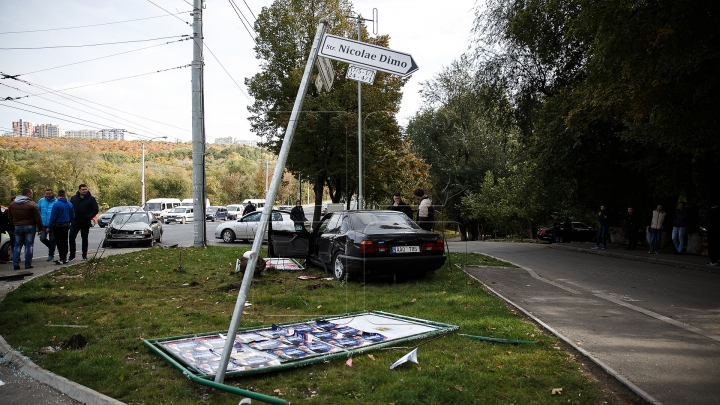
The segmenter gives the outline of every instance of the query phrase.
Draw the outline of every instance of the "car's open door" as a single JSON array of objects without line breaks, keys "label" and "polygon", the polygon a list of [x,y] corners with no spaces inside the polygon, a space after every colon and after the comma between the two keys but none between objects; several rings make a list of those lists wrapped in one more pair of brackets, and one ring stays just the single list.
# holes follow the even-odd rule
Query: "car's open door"
[{"label": "car's open door", "polygon": [[306,230],[304,226],[296,223],[294,231],[284,230],[277,230],[273,229],[270,234],[269,242],[272,248],[273,256],[284,258],[299,258],[303,259],[308,257],[310,252],[310,233]]}]

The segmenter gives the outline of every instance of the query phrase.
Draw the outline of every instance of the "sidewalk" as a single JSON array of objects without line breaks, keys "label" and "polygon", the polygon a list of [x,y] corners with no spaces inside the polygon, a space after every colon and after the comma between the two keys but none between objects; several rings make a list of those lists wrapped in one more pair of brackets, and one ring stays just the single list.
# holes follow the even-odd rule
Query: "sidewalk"
[{"label": "sidewalk", "polygon": [[[75,405],[80,404],[123,405],[123,403],[51,372],[43,369],[15,350],[0,335],[0,383],[0,403],[21,405],[50,404]],[[37,257],[33,259],[33,269],[13,270],[12,263],[0,264],[0,302],[11,291],[19,287],[22,283],[63,268],[69,265],[57,265],[52,262],[47,262],[44,257]],[[127,251],[111,252],[106,250],[105,255],[111,254],[124,253]],[[84,265],[84,261],[74,261],[71,265]],[[21,277],[28,272],[33,273]]]},{"label": "sidewalk", "polygon": [[619,246],[608,244],[606,249],[592,249],[593,243],[587,242],[575,242],[571,243],[556,243],[549,245],[555,249],[566,250],[598,255],[658,264],[717,273],[720,273],[720,266],[711,267],[707,265],[710,259],[706,256],[687,254],[675,255],[668,251],[663,251],[658,254],[649,254],[646,247],[641,246],[633,250],[624,250],[625,246]]}]

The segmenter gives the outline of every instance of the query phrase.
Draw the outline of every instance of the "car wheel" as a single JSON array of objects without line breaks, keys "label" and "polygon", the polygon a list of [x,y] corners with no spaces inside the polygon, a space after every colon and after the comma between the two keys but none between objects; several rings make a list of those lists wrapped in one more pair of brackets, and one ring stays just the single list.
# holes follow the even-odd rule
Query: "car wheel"
[{"label": "car wheel", "polygon": [[333,275],[336,280],[343,280],[348,276],[346,265],[347,263],[342,260],[340,256],[340,252],[336,252],[333,257]]},{"label": "car wheel", "polygon": [[563,240],[562,236],[558,236],[556,239],[556,243],[562,243],[563,241]]},{"label": "car wheel", "polygon": [[102,224],[99,224],[100,228],[105,228],[106,225]]},{"label": "car wheel", "polygon": [[109,245],[106,239],[103,239],[101,243],[101,247],[104,248],[110,247],[109,246]]},{"label": "car wheel", "polygon": [[165,224],[169,224],[169,221],[165,221]]},{"label": "car wheel", "polygon": [[2,246],[2,248],[0,251],[0,260],[8,262],[12,260],[12,251],[11,244],[8,242]]},{"label": "car wheel", "polygon": [[229,229],[227,229],[222,231],[222,240],[227,243],[231,243],[235,241],[235,235],[233,231]]}]

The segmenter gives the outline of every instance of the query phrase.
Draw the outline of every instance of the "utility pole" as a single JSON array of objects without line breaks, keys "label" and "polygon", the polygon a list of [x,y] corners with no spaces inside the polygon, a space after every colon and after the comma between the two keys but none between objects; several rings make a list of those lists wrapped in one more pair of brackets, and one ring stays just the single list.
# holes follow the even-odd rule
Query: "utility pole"
[{"label": "utility pole", "polygon": [[[363,185],[362,154],[362,123],[361,110],[362,112],[361,103],[361,83],[359,80],[357,84],[358,88],[358,169],[359,173],[358,178],[358,194],[357,209],[359,210],[363,208]],[[358,41],[361,41],[361,23],[362,19],[359,13],[357,17],[358,33]]]},{"label": "utility pole", "polygon": [[141,201],[140,206],[143,210],[144,209],[145,199],[145,149],[144,142],[141,143],[142,148],[141,165]]},{"label": "utility pole", "polygon": [[[267,196],[268,190],[268,178],[269,162],[270,161],[266,160],[266,165],[265,188],[265,196]],[[267,204],[267,201],[266,202]]]},{"label": "utility pole", "polygon": [[202,23],[202,0],[193,0],[193,50],[192,73],[192,137],[193,185],[194,247],[205,247],[205,182],[204,169],[205,149],[203,87],[203,46]]}]

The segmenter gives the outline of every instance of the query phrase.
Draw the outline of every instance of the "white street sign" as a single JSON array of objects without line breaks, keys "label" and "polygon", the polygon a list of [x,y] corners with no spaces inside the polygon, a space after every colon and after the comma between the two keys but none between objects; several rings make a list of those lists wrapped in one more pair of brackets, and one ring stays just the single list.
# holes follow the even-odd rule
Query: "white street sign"
[{"label": "white street sign", "polygon": [[330,91],[332,87],[334,79],[334,71],[331,64],[329,59],[321,57],[316,58],[316,66],[319,72],[318,77],[320,77],[325,88]]},{"label": "white street sign", "polygon": [[355,65],[350,65],[347,71],[346,78],[358,81],[372,85],[373,84],[376,72],[375,70]]},{"label": "white street sign", "polygon": [[323,82],[320,74],[316,78],[315,85],[317,89],[318,92],[322,92],[323,90]]},{"label": "white street sign", "polygon": [[320,50],[320,55],[325,57],[374,69],[402,76],[408,76],[419,69],[411,55],[406,53],[396,51],[383,47],[332,35],[326,34],[323,39]]}]

